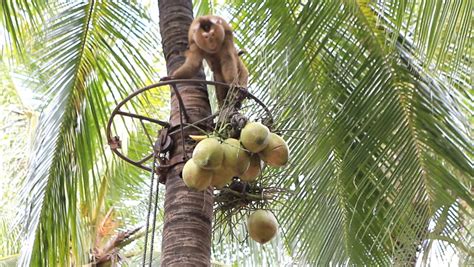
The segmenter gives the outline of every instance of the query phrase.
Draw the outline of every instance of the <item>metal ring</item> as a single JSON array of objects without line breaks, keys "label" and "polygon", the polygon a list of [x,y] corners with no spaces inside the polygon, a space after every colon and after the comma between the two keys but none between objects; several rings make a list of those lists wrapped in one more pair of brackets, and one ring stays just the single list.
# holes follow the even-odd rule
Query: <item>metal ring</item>
[{"label": "metal ring", "polygon": [[[119,102],[112,112],[107,124],[106,131],[107,140],[109,145],[114,144],[116,141],[112,135],[111,130],[111,126],[116,115],[133,117],[135,118],[157,124],[163,127],[163,128],[172,126],[167,122],[137,114],[121,111],[120,108],[133,98],[142,93],[152,89],[168,85],[172,88],[178,99],[178,103],[180,112],[180,116],[184,116],[187,126],[182,125],[180,130],[182,130],[197,122],[189,122],[189,118],[186,112],[182,98],[176,84],[185,84],[218,85],[230,88],[232,85],[220,82],[195,79],[178,79],[172,80],[162,81],[139,89],[129,95],[123,100]],[[131,164],[148,171],[152,169],[142,164],[153,157],[153,151],[148,155],[140,160],[133,160],[124,155],[119,151],[119,147],[115,146],[110,149],[122,159]],[[233,87],[240,91],[245,98],[252,99],[264,109],[268,116],[271,122],[273,122],[273,118],[269,109],[255,96],[242,87]],[[206,120],[216,118],[216,113],[204,119],[197,121],[201,123]]]}]

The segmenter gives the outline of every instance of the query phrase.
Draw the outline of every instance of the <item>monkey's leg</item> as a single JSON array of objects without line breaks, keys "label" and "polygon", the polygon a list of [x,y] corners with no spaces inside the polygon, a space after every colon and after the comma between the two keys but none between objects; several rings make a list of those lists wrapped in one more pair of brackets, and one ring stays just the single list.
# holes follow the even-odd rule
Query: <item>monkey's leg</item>
[{"label": "monkey's leg", "polygon": [[186,59],[183,65],[176,69],[171,76],[175,79],[192,78],[199,70],[201,66],[203,58],[202,54],[200,50],[195,44],[191,44],[190,48],[186,52]]},{"label": "monkey's leg", "polygon": [[[221,110],[224,104],[227,94],[227,89],[224,87],[220,85],[216,85],[215,87],[216,91],[216,96],[219,110]],[[225,81],[222,74],[218,71],[214,71],[214,81],[218,82],[222,82],[225,83]]]}]

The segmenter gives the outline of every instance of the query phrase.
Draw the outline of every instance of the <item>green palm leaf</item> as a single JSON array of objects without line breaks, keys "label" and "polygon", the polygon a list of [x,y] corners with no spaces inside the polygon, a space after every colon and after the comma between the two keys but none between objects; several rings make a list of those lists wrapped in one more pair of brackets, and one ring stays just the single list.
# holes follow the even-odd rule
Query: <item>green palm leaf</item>
[{"label": "green palm leaf", "polygon": [[8,50],[13,52],[12,56],[24,57],[26,52],[31,46],[30,38],[38,32],[43,22],[43,14],[49,10],[47,1],[17,1],[5,0],[0,3],[0,13],[1,15],[0,24],[5,32],[4,37],[4,41]]},{"label": "green palm leaf", "polygon": [[[274,183],[290,188],[296,188],[293,196],[286,200],[286,208],[279,215],[287,232],[287,242],[305,262],[323,264],[345,264],[348,260],[356,264],[375,264],[408,263],[416,259],[415,251],[419,248],[428,249],[424,241],[436,239],[436,234],[430,229],[433,224],[443,229],[442,234],[466,245],[466,231],[453,231],[465,227],[465,220],[471,216],[468,211],[460,207],[460,200],[472,207],[468,176],[472,176],[472,163],[468,157],[470,142],[465,109],[460,108],[468,99],[447,83],[433,78],[417,58],[422,57],[430,62],[416,47],[406,47],[407,42],[384,42],[379,33],[385,33],[374,27],[374,13],[367,13],[363,5],[335,1],[321,3],[309,2],[304,4],[288,1],[284,7],[279,3],[269,1],[243,4],[236,1],[240,8],[235,13],[238,17],[235,27],[243,37],[240,43],[245,44],[250,56],[245,57],[252,73],[253,89],[272,106],[281,123],[277,126],[289,140],[293,153],[292,165],[282,174],[276,176]],[[449,223],[440,221],[438,213],[449,206]],[[430,38],[429,47],[437,47],[436,38]],[[286,131],[286,129],[305,129],[301,132]],[[465,24],[460,14],[461,25]]]},{"label": "green palm leaf", "polygon": [[444,72],[448,75],[453,75],[466,70],[466,59],[472,59],[472,46],[468,45],[472,42],[473,35],[472,28],[473,22],[472,15],[473,3],[470,1],[448,2],[447,3],[426,1],[374,1],[376,4],[371,5],[371,8],[376,11],[382,24],[397,34],[401,34],[411,41],[413,46],[416,48],[413,52],[413,56],[421,61],[424,71],[433,71],[433,66],[435,66],[435,72]]},{"label": "green palm leaf", "polygon": [[104,128],[116,95],[119,99],[128,92],[143,85],[143,81],[152,78],[153,68],[144,58],[147,54],[155,52],[157,39],[146,15],[137,5],[124,3],[92,2],[90,3],[68,3],[55,7],[58,12],[48,20],[48,25],[44,37],[45,47],[38,56],[39,75],[47,78],[43,90],[51,97],[44,109],[40,120],[35,151],[26,183],[26,187],[22,190],[23,201],[28,208],[22,219],[21,224],[26,226],[26,240],[22,249],[20,264],[29,265],[70,265],[73,258],[76,263],[87,263],[93,239],[88,228],[94,224],[93,219],[102,204],[101,190],[104,179],[111,179],[109,167],[110,153],[105,143]]}]

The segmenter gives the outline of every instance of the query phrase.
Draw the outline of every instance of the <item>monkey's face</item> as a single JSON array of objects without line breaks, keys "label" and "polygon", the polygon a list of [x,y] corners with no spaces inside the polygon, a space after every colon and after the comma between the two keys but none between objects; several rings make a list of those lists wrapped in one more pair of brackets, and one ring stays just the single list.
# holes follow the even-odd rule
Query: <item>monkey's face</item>
[{"label": "monkey's face", "polygon": [[224,27],[220,24],[223,23],[218,20],[206,19],[204,18],[199,21],[199,25],[195,31],[193,35],[195,41],[198,46],[203,50],[208,53],[212,54],[216,53],[220,50],[224,40],[225,34]]}]

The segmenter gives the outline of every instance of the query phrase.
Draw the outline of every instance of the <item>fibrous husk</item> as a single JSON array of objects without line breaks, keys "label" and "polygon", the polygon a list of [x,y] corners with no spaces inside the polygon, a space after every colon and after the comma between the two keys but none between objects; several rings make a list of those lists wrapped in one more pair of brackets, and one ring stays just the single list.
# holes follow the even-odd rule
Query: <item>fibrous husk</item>
[{"label": "fibrous husk", "polygon": [[277,233],[278,227],[278,223],[273,213],[267,210],[257,210],[250,215],[247,221],[247,225],[249,236],[254,240],[262,244],[263,244],[271,240]]},{"label": "fibrous husk", "polygon": [[245,173],[249,167],[250,163],[250,155],[246,151],[240,144],[239,140],[232,138],[227,138],[222,144],[224,150],[224,154],[223,167],[230,168],[234,170],[237,176],[239,176]]},{"label": "fibrous husk", "polygon": [[223,150],[222,146],[216,138],[206,138],[198,143],[195,148],[193,152],[192,159],[193,157],[195,163],[200,167],[204,169],[210,170],[214,170],[221,167],[224,156]]},{"label": "fibrous husk", "polygon": [[240,179],[247,182],[251,182],[255,181],[257,177],[261,174],[262,168],[262,162],[258,154],[253,154],[250,158],[250,163],[249,167],[246,171],[245,173],[240,176]]},{"label": "fibrous husk", "polygon": [[268,137],[268,145],[259,154],[260,158],[270,166],[275,167],[279,167],[284,166],[288,162],[289,156],[289,149],[286,143],[283,138],[274,133],[270,133]]},{"label": "fibrous husk", "polygon": [[182,173],[182,177],[184,182],[188,188],[198,191],[202,191],[209,187],[211,183],[213,174],[212,171],[203,169],[196,164],[192,158],[187,161],[183,168]]},{"label": "fibrous husk", "polygon": [[246,126],[241,130],[240,140],[242,144],[245,148],[251,152],[256,153],[260,152],[267,146],[268,142],[269,129],[264,125],[258,122],[251,122],[246,124]]}]

